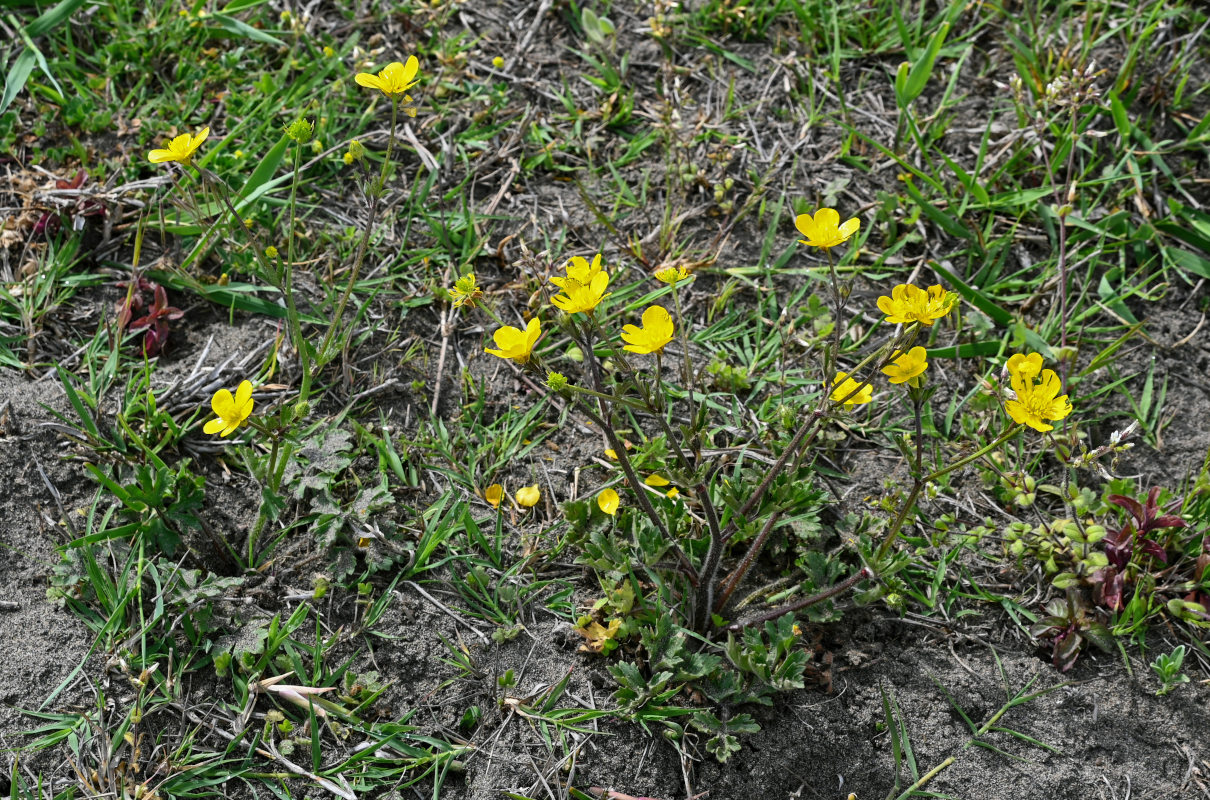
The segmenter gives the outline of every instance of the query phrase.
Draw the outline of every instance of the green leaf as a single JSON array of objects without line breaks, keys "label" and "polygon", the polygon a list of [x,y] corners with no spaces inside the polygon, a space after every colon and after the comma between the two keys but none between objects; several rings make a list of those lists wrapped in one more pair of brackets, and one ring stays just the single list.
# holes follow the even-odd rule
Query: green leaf
[{"label": "green leaf", "polygon": [[285,42],[269,34],[255,28],[235,18],[222,13],[218,13],[209,18],[217,21],[222,29],[234,35],[250,39],[254,41],[281,47],[287,47]]},{"label": "green leaf", "polygon": [[25,33],[31,38],[43,35],[67,22],[71,15],[84,4],[84,0],[63,0],[39,16],[25,28]]},{"label": "green leaf", "polygon": [[1161,246],[1161,251],[1166,261],[1181,269],[1194,274],[1201,278],[1210,278],[1210,261],[1192,252],[1169,246]]},{"label": "green leaf", "polygon": [[231,0],[227,5],[222,8],[220,13],[231,14],[249,9],[260,5],[268,1],[266,0]]},{"label": "green leaf", "polygon": [[36,62],[35,50],[26,47],[17,57],[7,72],[4,92],[0,99],[0,114],[4,113],[20,91],[24,88],[26,82]]},{"label": "green leaf", "polygon": [[969,241],[974,241],[974,234],[965,226],[954,217],[929,202],[915,186],[911,179],[903,181],[904,188],[912,199],[921,209],[923,213],[944,230],[957,238]]},{"label": "green leaf", "polygon": [[235,206],[238,211],[242,210],[267,192],[289,179],[290,175],[284,175],[276,181],[271,180],[282,161],[290,141],[288,137],[282,136],[280,140],[274,145],[257,166],[237,195],[238,199]]},{"label": "green leaf", "polygon": [[928,359],[949,359],[994,356],[1000,354],[1002,346],[1001,342],[983,341],[930,349],[925,349]]},{"label": "green leaf", "polygon": [[925,88],[930,77],[938,54],[948,34],[950,27],[949,22],[943,22],[934,33],[925,49],[911,66],[910,71],[906,69],[907,62],[901,63],[896,79],[896,92],[901,108],[905,107],[919,97]]}]

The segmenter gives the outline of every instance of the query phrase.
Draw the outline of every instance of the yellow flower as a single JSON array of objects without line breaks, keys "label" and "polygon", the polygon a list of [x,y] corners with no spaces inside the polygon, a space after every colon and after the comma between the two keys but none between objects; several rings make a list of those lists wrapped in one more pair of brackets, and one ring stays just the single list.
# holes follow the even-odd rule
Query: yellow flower
[{"label": "yellow flower", "polygon": [[935,320],[945,316],[951,311],[957,300],[957,295],[945,291],[939,284],[929,287],[927,292],[910,284],[901,284],[894,287],[890,297],[880,296],[877,302],[878,308],[887,315],[886,321],[895,324],[917,322],[931,326]]},{"label": "yellow flower", "polygon": [[582,285],[587,285],[591,283],[595,276],[603,271],[601,260],[603,256],[596,254],[590,264],[585,258],[577,256],[571,257],[565,266],[566,277],[560,276],[555,276],[550,279],[551,283],[562,290],[570,280]]},{"label": "yellow flower", "polygon": [[675,499],[679,494],[679,490],[677,487],[673,487],[666,492],[666,496],[670,499]]},{"label": "yellow flower", "polygon": [[520,364],[527,362],[537,341],[541,335],[540,322],[536,317],[529,321],[524,332],[513,326],[505,326],[497,330],[494,334],[495,343],[500,349],[496,350],[485,348],[486,352],[502,358],[517,360]]},{"label": "yellow flower", "polygon": [[607,457],[613,460],[619,460],[616,451],[612,448],[607,448],[603,451]]},{"label": "yellow flower", "polygon": [[872,402],[872,386],[868,384],[863,385],[848,377],[848,373],[842,371],[837,373],[833,383],[834,389],[829,398],[834,402],[844,401],[845,410],[851,409],[853,405]]},{"label": "yellow flower", "polygon": [[387,97],[392,98],[402,95],[417,82],[416,77],[420,63],[415,55],[408,57],[406,64],[398,62],[391,63],[376,75],[367,73],[359,73],[354,76],[357,84],[363,87],[380,90]]},{"label": "yellow flower", "polygon": [[328,58],[332,58],[336,52],[331,46],[324,46],[323,51],[324,56]]},{"label": "yellow flower", "polygon": [[660,306],[652,306],[643,311],[641,328],[632,324],[625,325],[621,335],[626,344],[623,349],[638,354],[650,354],[658,352],[673,339],[674,325],[668,311]]},{"label": "yellow flower", "polygon": [[265,248],[265,256],[270,259],[275,259],[278,257],[279,253],[278,249],[274,246],[271,245]]},{"label": "yellow flower", "polygon": [[609,294],[605,292],[609,282],[609,275],[602,271],[596,271],[589,282],[582,282],[572,277],[562,278],[551,278],[552,282],[561,281],[555,285],[562,287],[562,293],[554,296],[550,302],[567,313],[588,312],[593,310]]},{"label": "yellow flower", "polygon": [[473,272],[460,277],[456,282],[453,288],[448,291],[453,301],[453,307],[458,308],[464,306],[474,308],[477,300],[482,297],[482,290],[478,287],[475,274]]},{"label": "yellow flower", "polygon": [[195,135],[186,133],[178,135],[170,141],[165,149],[155,149],[149,152],[148,158],[151,163],[159,163],[175,161],[185,165],[189,164],[193,155],[209,135],[210,127],[205,127]]},{"label": "yellow flower", "polygon": [[500,56],[495,56],[492,60],[493,67],[497,69],[502,69],[505,64],[505,60]]},{"label": "yellow flower", "polygon": [[838,212],[830,208],[820,208],[813,217],[809,214],[798,215],[795,220],[796,229],[807,238],[799,241],[805,244],[826,249],[844,243],[860,229],[860,219],[852,218],[841,224]]},{"label": "yellow flower", "polygon": [[646,485],[654,487],[661,487],[669,485],[672,481],[658,474],[651,474],[643,481]]},{"label": "yellow flower", "polygon": [[498,508],[503,497],[504,490],[501,484],[496,483],[489,486],[485,489],[483,494],[484,500],[495,508]]},{"label": "yellow flower", "polygon": [[342,157],[343,162],[347,165],[351,165],[354,163],[354,159],[353,155],[349,152],[345,152]]},{"label": "yellow flower", "polygon": [[914,387],[923,384],[923,375],[928,365],[925,348],[917,346],[912,348],[907,353],[896,352],[893,362],[883,368],[882,372],[888,376],[890,383],[895,384],[901,384],[907,382]]},{"label": "yellow flower", "polygon": [[689,275],[687,268],[684,266],[671,266],[658,270],[654,273],[654,277],[661,282],[667,284],[674,285],[678,282],[687,279]]},{"label": "yellow flower", "polygon": [[1006,401],[1005,409],[1016,424],[1024,424],[1041,432],[1051,431],[1054,427],[1047,421],[1058,421],[1069,415],[1073,409],[1067,395],[1060,395],[1061,381],[1053,370],[1048,369],[1040,371],[1040,382],[1034,383],[1041,363],[1041,355],[1035,353],[1016,361],[1015,370],[1010,368],[1012,390],[1017,394],[1015,399]]},{"label": "yellow flower", "polygon": [[602,512],[611,516],[616,515],[620,505],[620,498],[617,492],[612,489],[604,489],[598,496],[597,500],[598,506]]},{"label": "yellow flower", "polygon": [[227,437],[241,426],[253,410],[252,385],[247,379],[239,383],[234,398],[228,389],[220,389],[213,395],[211,403],[213,411],[218,417],[206,423],[203,429],[206,434],[218,433],[222,437]]},{"label": "yellow flower", "polygon": [[523,507],[528,508],[532,507],[539,502],[541,495],[538,485],[536,484],[531,486],[523,487],[517,491],[515,496],[517,504]]}]

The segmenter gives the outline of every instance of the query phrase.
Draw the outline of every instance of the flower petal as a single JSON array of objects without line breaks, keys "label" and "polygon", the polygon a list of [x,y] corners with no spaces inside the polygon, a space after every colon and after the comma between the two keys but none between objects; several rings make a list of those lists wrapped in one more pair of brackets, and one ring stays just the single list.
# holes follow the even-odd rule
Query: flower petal
[{"label": "flower petal", "polygon": [[212,398],[212,409],[217,416],[224,417],[230,416],[235,404],[234,399],[230,391],[224,388],[217,391]]},{"label": "flower petal", "polygon": [[237,410],[242,408],[251,401],[253,388],[250,380],[243,380],[238,386],[234,398],[234,405]]},{"label": "flower petal", "polygon": [[824,229],[831,230],[837,228],[839,224],[839,213],[834,209],[825,207],[818,210],[814,216],[814,222],[817,229]]},{"label": "flower petal", "polygon": [[226,424],[222,418],[218,417],[206,423],[203,428],[204,433],[212,435],[219,432],[225,428]]}]

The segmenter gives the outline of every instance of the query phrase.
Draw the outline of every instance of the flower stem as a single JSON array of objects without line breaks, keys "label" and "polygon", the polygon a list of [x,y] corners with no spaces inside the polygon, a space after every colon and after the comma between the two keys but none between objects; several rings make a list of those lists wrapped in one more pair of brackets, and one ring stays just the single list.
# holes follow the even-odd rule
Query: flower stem
[{"label": "flower stem", "polygon": [[[375,225],[382,198],[384,194],[396,135],[399,97],[392,95],[392,116],[387,148],[379,178],[371,186],[369,216],[366,227],[358,248],[351,274],[334,313],[331,324],[317,353],[316,370],[321,369],[331,358],[328,353],[356,283],[368,249],[369,240]],[[310,380],[308,376],[304,382],[309,385]]]},{"label": "flower stem", "polygon": [[289,201],[289,216],[287,242],[287,257],[278,274],[280,286],[287,304],[287,313],[293,341],[299,355],[302,378],[302,383],[299,393],[299,400],[304,402],[308,399],[311,379],[310,373],[309,344],[302,337],[300,317],[295,303],[292,284],[295,249],[296,204],[297,190],[300,180],[302,149],[302,143],[296,143],[291,189]]},{"label": "flower stem", "polygon": [[1006,442],[1020,431],[1020,426],[1014,423],[992,442],[977,451],[925,476],[916,473],[912,489],[896,516],[886,537],[875,553],[875,563],[880,563],[886,555],[923,488],[926,484],[979,459]]}]

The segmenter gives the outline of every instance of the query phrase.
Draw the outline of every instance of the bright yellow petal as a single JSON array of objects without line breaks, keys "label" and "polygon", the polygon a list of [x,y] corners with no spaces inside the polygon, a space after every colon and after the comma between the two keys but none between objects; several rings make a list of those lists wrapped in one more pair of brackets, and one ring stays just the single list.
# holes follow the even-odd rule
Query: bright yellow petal
[{"label": "bright yellow petal", "polygon": [[212,409],[215,414],[221,417],[226,417],[230,416],[235,404],[234,399],[230,391],[224,388],[217,391],[212,398]]},{"label": "bright yellow petal", "polygon": [[175,156],[172,151],[165,149],[154,149],[148,153],[148,160],[152,163],[161,163],[175,160]]},{"label": "bright yellow petal", "polygon": [[840,234],[843,239],[848,239],[860,230],[860,219],[856,218],[851,218],[842,224],[839,229]]},{"label": "bright yellow petal", "polygon": [[234,407],[241,408],[251,400],[253,388],[251,382],[247,380],[243,380],[238,386],[234,398]]},{"label": "bright yellow petal", "polygon": [[795,217],[795,226],[798,231],[809,240],[814,240],[816,232],[816,222],[810,214],[802,214]]},{"label": "bright yellow petal", "polygon": [[527,324],[525,335],[525,349],[527,354],[531,353],[541,335],[541,326],[538,318],[534,316]]},{"label": "bright yellow petal", "polygon": [[645,484],[649,486],[658,487],[669,485],[672,481],[658,474],[650,474],[644,481]]},{"label": "bright yellow petal", "polygon": [[194,136],[190,140],[189,146],[190,150],[195,150],[208,138],[210,131],[209,126],[205,127]]},{"label": "bright yellow petal", "polygon": [[528,508],[536,505],[540,498],[540,491],[538,485],[523,487],[517,491],[515,497],[517,502],[520,506]]},{"label": "bright yellow petal", "polygon": [[359,73],[355,75],[355,82],[362,87],[374,89],[382,89],[382,83],[378,76],[367,73]]},{"label": "bright yellow petal", "polygon": [[418,58],[414,55],[411,55],[403,66],[402,77],[405,84],[409,84],[413,83],[418,72],[419,66]]},{"label": "bright yellow petal", "polygon": [[834,209],[824,207],[818,210],[814,216],[814,221],[815,225],[818,230],[830,230],[838,227],[839,223],[839,213]]},{"label": "bright yellow petal", "polygon": [[212,435],[218,433],[224,429],[226,425],[222,418],[217,418],[207,422],[203,428],[204,433]]},{"label": "bright yellow petal", "polygon": [[615,515],[620,505],[620,499],[618,493],[612,489],[605,489],[599,494],[597,499],[598,505],[601,511],[609,515]]}]

